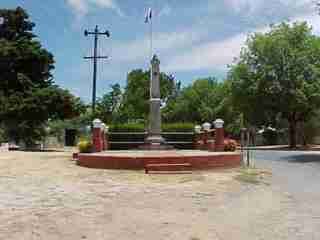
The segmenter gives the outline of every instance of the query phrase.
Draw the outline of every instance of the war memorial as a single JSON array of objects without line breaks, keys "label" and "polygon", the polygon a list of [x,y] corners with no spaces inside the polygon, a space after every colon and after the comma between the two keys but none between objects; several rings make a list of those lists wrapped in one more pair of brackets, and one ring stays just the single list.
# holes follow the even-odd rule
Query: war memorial
[{"label": "war memorial", "polygon": [[160,83],[160,61],[155,54],[151,60],[150,107],[148,134],[144,144],[135,149],[127,151],[110,151],[108,147],[108,131],[106,131],[106,125],[97,118],[93,122],[92,140],[94,148],[94,153],[85,153],[75,154],[78,164],[84,167],[106,169],[131,169],[135,170],[144,169],[148,173],[151,171],[190,172],[194,170],[200,170],[224,167],[236,167],[240,166],[241,160],[240,154],[236,152],[224,152],[224,137],[223,120],[218,119],[213,122],[214,129],[211,129],[211,124],[206,123],[201,127],[197,126],[195,129],[194,146],[194,150],[177,150],[170,146],[162,136],[161,127],[161,114]]}]

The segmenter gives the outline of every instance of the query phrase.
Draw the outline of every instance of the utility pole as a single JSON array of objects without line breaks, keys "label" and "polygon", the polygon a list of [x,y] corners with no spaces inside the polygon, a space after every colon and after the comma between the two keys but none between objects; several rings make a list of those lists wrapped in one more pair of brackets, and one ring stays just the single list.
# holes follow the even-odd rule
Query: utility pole
[{"label": "utility pole", "polygon": [[104,35],[109,38],[110,37],[110,33],[108,30],[104,32],[99,32],[98,26],[96,26],[94,32],[92,32],[85,30],[84,34],[87,38],[88,35],[94,35],[94,56],[83,57],[85,58],[83,59],[93,59],[94,66],[93,75],[93,83],[92,102],[92,112],[93,116],[95,112],[96,98],[96,91],[97,73],[97,60],[100,59],[106,59],[109,57],[107,56],[98,56],[98,36],[100,35]]}]

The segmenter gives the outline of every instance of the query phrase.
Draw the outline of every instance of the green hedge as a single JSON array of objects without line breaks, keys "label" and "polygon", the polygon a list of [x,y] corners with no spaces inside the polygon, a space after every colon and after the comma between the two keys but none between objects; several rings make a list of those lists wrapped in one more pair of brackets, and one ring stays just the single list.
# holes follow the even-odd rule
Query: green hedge
[{"label": "green hedge", "polygon": [[125,124],[113,124],[109,126],[109,131],[112,132],[145,132],[145,125],[141,123],[129,123]]},{"label": "green hedge", "polygon": [[142,132],[140,133],[142,134],[133,133],[129,132],[126,134],[122,134],[119,132],[112,132],[112,134],[109,134],[109,141],[114,142],[144,142],[144,141],[146,137],[148,135]]},{"label": "green hedge", "polygon": [[194,126],[196,126],[192,123],[172,123],[168,124],[163,124],[162,127],[162,131],[165,132],[193,132],[194,130]]}]

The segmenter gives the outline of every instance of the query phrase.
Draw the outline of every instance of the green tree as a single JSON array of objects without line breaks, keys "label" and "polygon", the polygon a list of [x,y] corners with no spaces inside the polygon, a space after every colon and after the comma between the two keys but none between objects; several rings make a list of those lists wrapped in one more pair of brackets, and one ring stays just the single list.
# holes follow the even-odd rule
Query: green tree
[{"label": "green tree", "polygon": [[224,119],[227,131],[234,134],[238,134],[240,127],[239,114],[234,109],[231,99],[231,94],[230,81],[218,81],[212,77],[200,79],[193,82],[193,84],[182,89],[175,100],[170,102],[169,103],[164,110],[164,118],[166,122],[196,122],[198,123],[211,122],[218,118]]},{"label": "green tree", "polygon": [[62,89],[55,85],[53,79],[51,72],[54,68],[54,62],[53,55],[43,48],[40,43],[32,32],[35,24],[30,21],[27,13],[20,7],[14,10],[0,9],[0,17],[4,17],[4,23],[0,27],[0,120],[10,138],[17,141],[22,140],[28,145],[32,145],[35,141],[40,139],[44,134],[44,125],[48,119],[53,119],[77,116],[83,108],[80,100],[71,95],[68,91]]},{"label": "green tree", "polygon": [[122,92],[121,88],[119,84],[113,84],[115,85],[111,85],[112,90],[108,93],[102,96],[102,98],[98,100],[97,107],[97,117],[104,121],[103,122],[107,123],[111,123],[112,121],[117,119],[118,113],[119,111],[122,98]]},{"label": "green tree", "polygon": [[[124,91],[123,97],[119,111],[120,111],[120,118],[122,122],[126,122],[132,120],[147,119],[149,111],[150,87],[150,71],[144,71],[139,69],[129,72],[127,80],[127,85]],[[160,89],[162,104],[165,105],[175,96],[180,87],[180,83],[175,81],[174,77],[168,75],[164,73],[160,73]]]},{"label": "green tree", "polygon": [[299,132],[298,137],[301,143],[305,146],[309,143],[311,143],[314,139],[315,141],[315,137],[319,136],[320,132],[320,124],[318,120],[320,116],[320,114],[319,109],[308,121],[304,122],[302,122],[299,124],[298,131]]},{"label": "green tree", "polygon": [[249,37],[238,62],[232,66],[229,74],[234,99],[234,103],[240,111],[244,113],[245,119],[249,122],[253,122],[263,124],[275,123],[280,119],[286,119],[289,125],[290,147],[296,147],[297,126],[299,122],[306,122],[314,113],[320,103],[320,39],[312,34],[311,28],[305,23],[297,23],[292,24],[284,23],[272,26],[270,31],[266,33],[257,33]]},{"label": "green tree", "polygon": [[214,108],[217,99],[215,97],[216,91],[219,84],[214,78],[207,78],[203,79],[199,79],[193,82],[193,84],[182,89],[181,92],[175,100],[170,102],[164,111],[164,116],[166,121],[171,122],[201,122],[208,121],[212,120],[215,115]]}]

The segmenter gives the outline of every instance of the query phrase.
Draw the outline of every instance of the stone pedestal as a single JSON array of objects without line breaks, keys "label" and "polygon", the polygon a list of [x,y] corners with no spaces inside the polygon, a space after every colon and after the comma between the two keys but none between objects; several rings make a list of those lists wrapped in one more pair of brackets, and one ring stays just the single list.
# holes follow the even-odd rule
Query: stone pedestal
[{"label": "stone pedestal", "polygon": [[[161,145],[165,144],[165,140],[161,135],[161,101],[160,96],[161,98],[160,91],[160,62],[156,55],[154,55],[151,61],[151,72],[150,95],[150,106],[149,123],[149,127],[148,136],[146,140],[146,144],[148,144],[150,149],[162,148]],[[148,149],[148,146],[144,146],[143,149]]]},{"label": "stone pedestal", "polygon": [[165,142],[165,141],[161,135],[162,130],[161,129],[161,109],[160,111],[161,102],[160,98],[154,98],[150,100],[150,117],[149,121],[150,121],[148,136],[146,142],[150,144],[161,144]]}]

